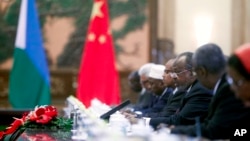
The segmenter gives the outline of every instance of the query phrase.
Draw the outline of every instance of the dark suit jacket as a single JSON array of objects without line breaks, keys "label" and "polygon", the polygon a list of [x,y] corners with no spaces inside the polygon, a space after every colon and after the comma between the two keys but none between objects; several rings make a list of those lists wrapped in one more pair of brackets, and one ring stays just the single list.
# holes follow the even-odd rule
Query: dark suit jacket
[{"label": "dark suit jacket", "polygon": [[153,101],[152,102],[153,98],[153,93],[149,91],[146,90],[142,93],[144,94],[140,94],[137,102],[134,106],[135,107],[133,107],[135,111],[138,111],[146,109],[151,107],[151,104]]},{"label": "dark suit jacket", "polygon": [[183,96],[184,98],[186,91],[187,90],[176,90],[178,91],[174,94],[171,94],[168,99],[167,104],[166,104],[161,112],[157,112],[145,114],[145,117],[155,118],[158,117],[165,117],[175,114],[176,110],[180,108]]},{"label": "dark suit jacket", "polygon": [[[216,93],[212,100],[212,101],[209,107],[208,115],[205,120],[205,121],[201,123],[200,127],[201,133],[202,136],[211,139],[228,139],[234,132],[231,131],[235,131],[235,128],[240,128],[248,126],[249,129],[250,122],[249,124],[250,116],[250,108],[246,108],[240,100],[236,99],[235,95],[234,94],[231,90],[229,85],[226,81],[225,76],[223,76],[220,83]],[[181,134],[186,134],[190,136],[196,136],[196,126],[178,126],[170,131],[172,132],[170,133]]]},{"label": "dark suit jacket", "polygon": [[163,96],[158,97],[158,99],[154,101],[156,102],[152,104],[154,105],[150,108],[143,110],[141,110],[142,114],[143,117],[144,115],[145,114],[153,112],[158,112],[162,111],[162,110],[166,104],[168,99],[169,95],[172,94],[173,90],[172,88],[167,88],[167,92],[166,90],[162,95]]},{"label": "dark suit jacket", "polygon": [[150,121],[150,125],[154,127],[157,127],[160,123],[164,123],[170,125],[185,125],[194,124],[195,122],[195,118],[198,117],[205,117],[208,111],[208,106],[211,101],[212,96],[212,92],[204,87],[196,80],[193,84],[189,92],[187,92],[183,99],[182,103],[179,109],[175,114],[168,117],[166,117],[152,118]]}]

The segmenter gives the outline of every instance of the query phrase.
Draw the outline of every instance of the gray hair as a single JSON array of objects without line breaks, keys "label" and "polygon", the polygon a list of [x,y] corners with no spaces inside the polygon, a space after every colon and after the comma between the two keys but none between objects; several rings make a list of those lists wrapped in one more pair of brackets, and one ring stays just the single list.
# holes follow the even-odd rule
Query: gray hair
[{"label": "gray hair", "polygon": [[139,76],[140,76],[144,75],[148,77],[152,66],[155,64],[153,63],[148,63],[146,64],[145,64],[139,68],[138,72]]},{"label": "gray hair", "polygon": [[174,66],[178,64],[179,62],[184,61],[185,65],[185,68],[188,70],[192,70],[192,59],[193,53],[191,52],[184,52],[180,54],[179,54],[175,60],[174,65]]},{"label": "gray hair", "polygon": [[212,43],[208,43],[208,44],[203,45],[197,49],[193,56],[193,61],[196,68],[199,67],[204,67],[208,72],[212,74],[216,74],[220,73],[224,71],[226,66],[226,62],[225,57],[221,49],[218,45]]}]

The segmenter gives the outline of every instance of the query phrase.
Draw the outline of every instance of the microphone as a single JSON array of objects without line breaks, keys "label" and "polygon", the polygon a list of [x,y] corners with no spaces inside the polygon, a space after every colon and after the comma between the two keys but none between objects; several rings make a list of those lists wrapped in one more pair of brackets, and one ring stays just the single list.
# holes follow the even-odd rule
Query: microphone
[{"label": "microphone", "polygon": [[116,106],[112,109],[100,116],[100,118],[105,120],[109,120],[110,116],[111,115],[115,113],[117,111],[118,111],[131,103],[130,100],[126,100],[120,104]]},{"label": "microphone", "polygon": [[196,135],[199,139],[201,136],[201,129],[200,125],[201,127],[200,122],[200,117],[196,117],[195,120],[196,134]]}]

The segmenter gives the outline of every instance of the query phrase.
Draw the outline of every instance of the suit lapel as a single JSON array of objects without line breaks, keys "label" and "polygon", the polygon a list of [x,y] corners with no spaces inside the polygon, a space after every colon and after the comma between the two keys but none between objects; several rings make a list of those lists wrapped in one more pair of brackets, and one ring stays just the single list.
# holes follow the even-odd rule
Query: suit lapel
[{"label": "suit lapel", "polygon": [[214,113],[216,108],[219,103],[217,102],[219,102],[222,97],[223,99],[223,93],[217,93],[220,91],[221,87],[227,83],[227,81],[225,77],[225,75],[223,75],[221,79],[220,83],[216,92],[215,93],[215,94],[212,99],[211,103],[210,103],[208,111],[209,115],[206,117],[211,118]]}]

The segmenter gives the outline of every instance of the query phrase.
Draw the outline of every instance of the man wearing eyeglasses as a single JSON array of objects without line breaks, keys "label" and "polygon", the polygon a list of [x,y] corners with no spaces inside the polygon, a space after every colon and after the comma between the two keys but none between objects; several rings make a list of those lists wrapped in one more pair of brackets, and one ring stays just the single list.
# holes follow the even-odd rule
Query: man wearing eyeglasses
[{"label": "man wearing eyeglasses", "polygon": [[[230,86],[227,81],[225,72],[226,62],[223,53],[218,45],[209,43],[202,46],[197,49],[193,57],[194,69],[197,75],[198,80],[206,87],[213,90],[214,95],[212,100],[209,106],[208,114],[204,121],[195,125],[189,126],[178,126],[171,129],[170,133],[175,134],[185,134],[191,136],[200,136],[211,139],[228,139],[233,136],[237,128],[244,127],[244,123],[248,125],[250,117],[250,109],[245,107],[242,102],[235,97],[233,92],[230,90]],[[238,140],[242,140],[244,138],[238,138]]]},{"label": "man wearing eyeglasses", "polygon": [[173,115],[164,115],[164,117],[151,118],[148,123],[155,128],[161,123],[163,123],[169,125],[186,125],[193,124],[195,123],[195,119],[196,117],[200,117],[203,119],[207,113],[208,109],[208,106],[211,100],[212,96],[211,91],[202,86],[197,80],[195,75],[192,70],[192,57],[193,53],[189,52],[185,52],[179,55],[178,55],[174,63],[173,68],[173,72],[169,72],[170,74],[175,80],[178,90],[186,90],[186,92],[183,97],[181,101],[180,107],[178,109]]},{"label": "man wearing eyeglasses", "polygon": [[139,96],[138,101],[139,99],[139,104],[135,106],[126,109],[120,110],[124,113],[133,113],[135,111],[139,111],[147,109],[152,108],[152,105],[153,107],[155,97],[153,93],[150,89],[149,80],[149,74],[152,67],[153,66],[156,64],[152,63],[146,63],[139,68],[138,72],[140,84],[142,88],[142,89]]},{"label": "man wearing eyeglasses", "polygon": [[149,71],[149,76],[148,80],[149,86],[150,91],[151,91],[154,93],[155,97],[153,105],[151,108],[146,109],[139,111],[143,114],[154,112],[158,112],[162,110],[167,101],[170,94],[172,93],[173,89],[170,87],[166,87],[163,82],[163,76],[165,67],[164,65],[156,64],[152,66],[150,72]]},{"label": "man wearing eyeglasses", "polygon": [[[178,90],[176,86],[175,80],[171,77],[170,72],[172,72],[173,62],[174,64],[175,59],[169,59],[165,65],[165,69],[162,77],[163,79],[164,86],[167,88],[171,88],[175,90],[170,94],[169,95],[169,96],[166,100],[166,96],[165,98],[166,104],[164,101],[163,109],[163,110],[159,111],[161,112],[157,111],[149,112],[142,114],[142,117],[148,117],[152,118],[153,117],[157,117],[165,115],[165,114],[170,115],[174,114],[176,111],[180,106],[180,102],[186,91],[187,90]],[[133,123],[139,122],[137,121],[140,120],[134,117],[130,117],[130,121],[133,121]]]},{"label": "man wearing eyeglasses", "polygon": [[158,112],[153,112],[145,114],[142,116],[149,118],[164,117],[166,116],[175,114],[175,113],[180,106],[181,105],[181,101],[186,92],[186,90],[184,89],[178,89],[176,82],[176,81],[173,76],[173,65],[175,61],[175,58],[167,61],[165,65],[165,68],[163,76],[163,81],[166,87],[170,87],[174,89],[172,95],[171,93],[167,101],[167,102],[162,111]]}]

